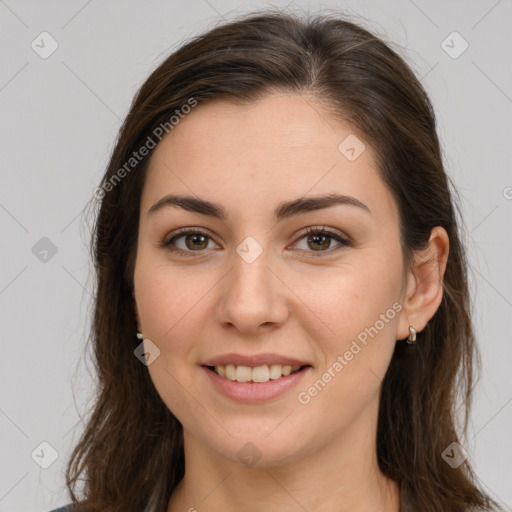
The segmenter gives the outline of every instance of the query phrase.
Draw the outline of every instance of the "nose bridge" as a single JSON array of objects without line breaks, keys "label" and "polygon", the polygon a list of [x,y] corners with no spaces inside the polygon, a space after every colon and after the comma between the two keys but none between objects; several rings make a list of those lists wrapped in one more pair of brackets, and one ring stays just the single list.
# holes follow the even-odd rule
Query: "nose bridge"
[{"label": "nose bridge", "polygon": [[249,247],[249,249],[241,243],[233,257],[233,265],[234,269],[232,286],[240,294],[242,299],[251,291],[255,294],[261,295],[260,299],[264,297],[270,298],[271,291],[268,289],[272,287],[271,278],[272,275],[268,268],[269,262],[269,250],[262,251],[259,255],[254,255],[254,248]]},{"label": "nose bridge", "polygon": [[270,251],[264,248],[251,237],[247,237],[244,241],[239,244],[232,256],[232,270],[226,277],[218,312],[220,321],[230,323],[242,331],[253,331],[263,324],[280,323],[284,321],[287,315],[287,307],[283,292],[283,286],[270,269],[273,265]]}]

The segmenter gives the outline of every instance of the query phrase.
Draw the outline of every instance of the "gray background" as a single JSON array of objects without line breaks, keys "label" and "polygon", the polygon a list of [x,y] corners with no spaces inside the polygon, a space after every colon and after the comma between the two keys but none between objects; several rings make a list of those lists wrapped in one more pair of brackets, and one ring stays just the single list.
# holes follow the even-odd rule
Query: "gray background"
[{"label": "gray background", "polygon": [[[475,322],[480,341],[483,369],[476,393],[467,451],[486,489],[511,510],[512,441],[510,437],[512,418],[511,354],[512,279],[510,271],[512,236],[512,196],[511,147],[512,136],[511,0],[454,1],[424,0],[309,2],[239,2],[224,0],[152,1],[6,1],[0,2],[0,29],[2,60],[0,80],[2,167],[0,197],[0,220],[2,231],[0,284],[2,357],[0,363],[0,511],[44,511],[68,502],[63,475],[64,465],[82,427],[80,421],[92,396],[92,365],[82,356],[90,311],[91,274],[88,253],[89,229],[82,211],[104,171],[116,135],[134,94],[153,68],[185,39],[237,14],[271,5],[297,11],[342,8],[371,30],[402,46],[410,64],[421,78],[435,105],[447,168],[459,191],[471,264],[471,285],[475,295]],[[49,37],[39,35],[46,30],[58,43],[57,50],[45,60],[30,47],[34,40],[39,52],[51,49]],[[59,455],[47,469],[38,465],[51,463],[52,449],[39,443],[48,442]],[[464,41],[451,34],[456,30],[470,46],[459,56]]]}]

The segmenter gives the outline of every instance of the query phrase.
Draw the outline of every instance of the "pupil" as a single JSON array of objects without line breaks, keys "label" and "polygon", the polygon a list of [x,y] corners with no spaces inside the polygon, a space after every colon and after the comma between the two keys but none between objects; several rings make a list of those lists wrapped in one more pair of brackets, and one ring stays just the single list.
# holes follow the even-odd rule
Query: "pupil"
[{"label": "pupil", "polygon": [[[314,240],[313,244],[317,244],[322,246],[322,248],[326,248],[329,246],[328,237],[325,235],[318,234],[316,235],[312,235],[310,238],[310,240]],[[319,239],[323,239],[324,240],[324,243],[318,241]],[[327,241],[327,243],[325,243],[326,239]]]},{"label": "pupil", "polygon": [[[187,238],[188,241],[193,240],[193,242],[192,243],[195,248],[201,248],[203,247],[198,247],[202,244],[200,243],[204,244],[205,236],[200,234],[196,234],[192,235],[189,235]],[[202,243],[201,241],[198,241],[198,239],[202,239]]]}]

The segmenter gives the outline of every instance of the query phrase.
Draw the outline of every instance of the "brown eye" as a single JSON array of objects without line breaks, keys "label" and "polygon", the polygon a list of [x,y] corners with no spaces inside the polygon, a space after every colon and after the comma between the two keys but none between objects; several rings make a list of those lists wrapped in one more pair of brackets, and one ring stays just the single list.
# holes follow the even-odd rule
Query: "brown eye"
[{"label": "brown eye", "polygon": [[161,244],[162,247],[172,252],[188,256],[193,255],[192,253],[196,253],[205,252],[204,249],[207,249],[209,242],[213,242],[210,236],[202,231],[189,229],[180,229],[177,234],[166,241],[164,240]]},{"label": "brown eye", "polygon": [[[349,241],[338,234],[338,233],[325,228],[319,228],[310,227],[306,231],[299,239],[300,242],[304,238],[306,242],[306,247],[299,247],[299,249],[309,253],[309,255],[314,257],[321,256],[326,253],[330,254],[331,253],[342,247],[352,245]],[[331,250],[332,240],[334,240],[338,243],[338,247]]]},{"label": "brown eye", "polygon": [[193,234],[185,235],[185,243],[188,248],[192,250],[201,249],[206,248],[208,244],[207,237],[198,233]]},{"label": "brown eye", "polygon": [[313,250],[317,250],[328,249],[331,244],[331,238],[329,235],[321,234],[315,234],[313,235],[309,235],[307,239],[309,247]]}]

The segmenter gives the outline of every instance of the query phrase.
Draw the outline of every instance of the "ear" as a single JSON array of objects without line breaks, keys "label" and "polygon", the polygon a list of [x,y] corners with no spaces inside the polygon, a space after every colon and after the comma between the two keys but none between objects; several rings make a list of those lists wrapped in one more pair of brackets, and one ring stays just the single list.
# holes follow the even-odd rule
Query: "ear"
[{"label": "ear", "polygon": [[404,339],[408,337],[410,324],[418,332],[424,329],[427,323],[434,315],[440,306],[443,295],[443,282],[449,251],[449,238],[444,228],[437,226],[431,230],[428,247],[421,251],[414,251],[413,261],[407,273],[406,290],[402,299],[403,308],[400,315],[397,332],[397,339]]}]

